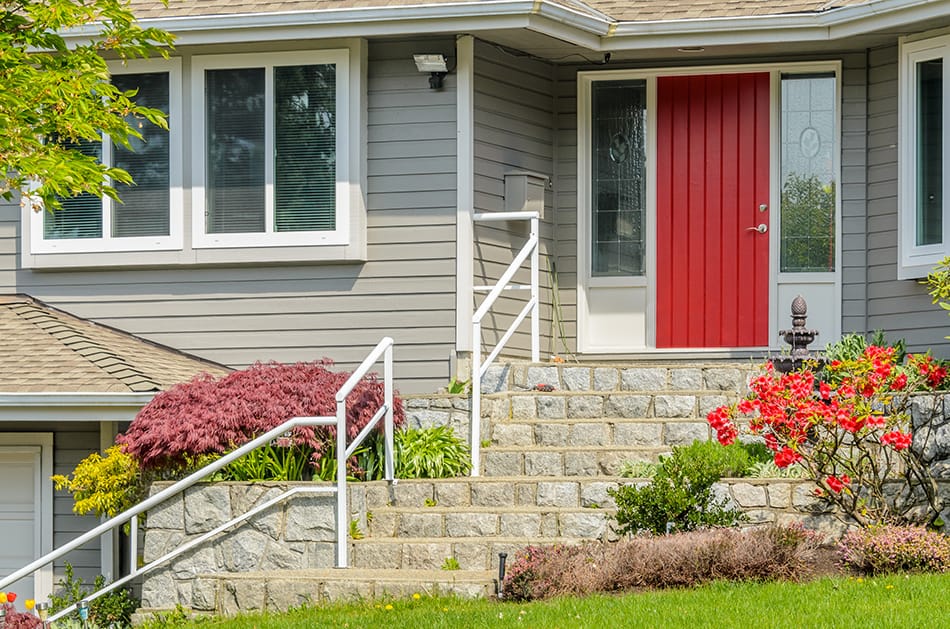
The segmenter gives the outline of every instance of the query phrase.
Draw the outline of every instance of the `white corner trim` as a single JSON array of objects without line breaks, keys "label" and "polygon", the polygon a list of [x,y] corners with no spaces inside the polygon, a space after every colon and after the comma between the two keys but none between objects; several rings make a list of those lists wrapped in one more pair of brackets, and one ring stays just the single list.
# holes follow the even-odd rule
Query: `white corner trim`
[{"label": "white corner trim", "polygon": [[457,118],[457,208],[456,225],[457,229],[456,256],[456,352],[472,351],[474,342],[472,334],[474,253],[473,232],[474,192],[474,39],[470,34],[457,38],[456,96]]}]

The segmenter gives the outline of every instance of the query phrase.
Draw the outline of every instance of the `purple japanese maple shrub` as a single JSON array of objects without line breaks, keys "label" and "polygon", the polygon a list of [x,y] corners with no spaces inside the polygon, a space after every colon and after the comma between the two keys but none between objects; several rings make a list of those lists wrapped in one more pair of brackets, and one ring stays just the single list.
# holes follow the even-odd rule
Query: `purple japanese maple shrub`
[{"label": "purple japanese maple shrub", "polygon": [[[126,451],[137,459],[144,470],[181,467],[198,456],[226,452],[275,427],[292,417],[334,416],[336,412],[335,395],[351,374],[327,370],[332,361],[326,360],[288,365],[274,362],[260,363],[217,379],[205,374],[160,393],[139,412],[126,432],[117,438],[117,442],[124,445]],[[384,384],[373,375],[359,382],[347,399],[346,427],[348,440],[356,436],[367,424],[384,401]],[[335,438],[335,427],[303,427],[295,429],[292,437],[294,444],[313,448],[318,457],[327,441]],[[404,421],[403,403],[398,396],[394,396],[394,424],[399,427]]]}]

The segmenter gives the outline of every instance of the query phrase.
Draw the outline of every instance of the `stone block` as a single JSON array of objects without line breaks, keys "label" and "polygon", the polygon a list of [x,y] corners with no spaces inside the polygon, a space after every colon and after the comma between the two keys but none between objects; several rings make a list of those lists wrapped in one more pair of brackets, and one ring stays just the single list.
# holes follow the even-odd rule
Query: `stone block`
[{"label": "stone block", "polygon": [[481,537],[498,535],[498,515],[493,513],[479,513],[453,512],[445,515],[445,528],[447,537]]},{"label": "stone block", "polygon": [[595,476],[599,474],[599,469],[597,457],[588,452],[564,452],[564,476]]},{"label": "stone block", "polygon": [[176,530],[168,529],[148,529],[145,534],[145,541],[143,551],[143,557],[145,562],[151,562],[169,552],[173,551],[185,541],[186,537],[180,529]]},{"label": "stone block", "polygon": [[731,368],[705,368],[703,373],[706,389],[728,391],[734,393],[740,393],[744,391],[746,386],[745,376],[739,369]]},{"label": "stone block", "polygon": [[392,504],[395,499],[394,486],[384,481],[378,481],[374,482],[363,483],[364,489],[364,497],[366,508],[371,510],[375,507],[379,507]]},{"label": "stone block", "polygon": [[441,483],[434,483],[435,497],[436,503],[442,507],[450,507],[471,505],[471,494],[470,483],[466,482],[443,482]]},{"label": "stone block", "polygon": [[517,476],[523,473],[521,453],[515,452],[504,452],[485,450],[482,454],[482,465],[485,475],[492,476]]},{"label": "stone block", "polygon": [[400,507],[421,507],[425,506],[426,502],[434,500],[434,488],[432,482],[418,481],[404,481],[398,483],[393,486],[394,501],[394,505]]},{"label": "stone block", "polygon": [[492,429],[492,443],[505,446],[527,446],[534,445],[534,426],[529,424],[519,423],[496,423]]},{"label": "stone block", "polygon": [[429,398],[422,396],[402,396],[404,407],[406,411],[417,409],[424,409],[429,408]]},{"label": "stone block", "polygon": [[146,575],[142,587],[142,592],[141,597],[142,603],[142,607],[159,608],[173,608],[181,602],[177,600],[177,590],[175,586],[175,582],[169,570],[160,570]]},{"label": "stone block", "polygon": [[536,400],[534,396],[530,395],[518,395],[511,398],[511,418],[516,420],[521,419],[536,419],[538,415]]},{"label": "stone block", "polygon": [[284,541],[335,541],[336,537],[335,512],[335,496],[321,496],[319,497],[297,497],[287,504],[285,511],[285,520]]},{"label": "stone block", "polygon": [[403,568],[403,545],[396,543],[377,543],[370,540],[361,540],[357,542],[351,542],[350,549],[352,567],[370,569],[387,570]]},{"label": "stone block", "polygon": [[671,387],[676,390],[689,391],[697,391],[703,388],[703,375],[701,369],[689,368],[675,368],[670,370],[670,377]]},{"label": "stone block", "polygon": [[623,452],[613,451],[602,451],[597,456],[597,465],[601,475],[617,476],[624,463],[628,458],[627,454]]},{"label": "stone block", "polygon": [[738,510],[739,506],[735,501],[726,483],[718,482],[711,487],[712,496],[716,502],[723,502],[725,509]]},{"label": "stone block", "polygon": [[544,423],[535,425],[535,440],[538,445],[548,447],[567,446],[570,433],[570,425],[565,423]]},{"label": "stone block", "polygon": [[631,368],[622,370],[620,375],[621,379],[621,387],[624,390],[635,391],[659,391],[666,390],[668,386],[667,380],[668,372],[666,368]]},{"label": "stone block", "polygon": [[524,461],[525,475],[530,476],[559,476],[563,474],[562,458],[560,452],[535,451],[524,453]]},{"label": "stone block", "polygon": [[613,432],[613,445],[657,447],[663,445],[662,434],[663,425],[659,423],[633,422],[618,422],[614,425]]},{"label": "stone block", "polygon": [[226,484],[213,484],[211,485],[199,485],[185,491],[184,498],[184,516],[185,532],[191,534],[207,532],[231,519],[230,490]]},{"label": "stone block", "polygon": [[654,415],[659,418],[686,418],[695,417],[696,411],[696,397],[689,395],[657,395],[654,399]]},{"label": "stone block", "polygon": [[598,391],[612,391],[620,388],[620,373],[618,369],[612,368],[595,368],[593,372],[593,390]]},{"label": "stone block", "polygon": [[200,578],[193,581],[192,586],[192,596],[189,606],[196,611],[202,611],[213,612],[217,607],[216,602],[217,580],[212,578]]},{"label": "stone block", "polygon": [[290,609],[312,604],[319,603],[321,599],[319,584],[309,580],[273,579],[266,582],[265,606],[268,612],[285,612]]},{"label": "stone block", "polygon": [[559,375],[557,366],[528,366],[527,371],[526,388],[531,389],[540,384],[552,385],[557,389],[563,388]]},{"label": "stone block", "polygon": [[608,489],[615,489],[619,486],[617,482],[603,481],[597,481],[583,483],[580,488],[580,507],[589,508],[613,509],[617,507],[614,500],[608,493]]},{"label": "stone block", "polygon": [[615,394],[607,397],[605,405],[605,416],[609,417],[626,418],[644,418],[649,416],[650,404],[651,399],[650,396],[638,395],[629,395]]},{"label": "stone block", "polygon": [[787,484],[772,483],[770,482],[767,488],[768,498],[770,507],[780,509],[790,508],[791,504],[791,485]]},{"label": "stone block", "polygon": [[374,589],[375,583],[372,581],[344,581],[331,580],[321,583],[319,593],[321,601],[332,602],[358,602],[372,599],[374,595]]},{"label": "stone block", "polygon": [[603,446],[608,445],[610,441],[609,434],[609,427],[603,423],[578,423],[571,426],[570,434],[569,445],[576,447],[593,446]]},{"label": "stone block", "polygon": [[260,566],[260,570],[298,570],[304,568],[304,554],[302,550],[295,550],[283,544],[271,541],[267,546],[264,551]]},{"label": "stone block", "polygon": [[[558,519],[557,514],[553,513],[543,513],[541,516],[541,538],[553,538],[559,536]],[[509,555],[511,558],[513,555]]]},{"label": "stone block", "polygon": [[749,509],[744,511],[744,512],[748,519],[747,524],[758,525],[776,522],[777,517],[775,513],[766,509]]},{"label": "stone block", "polygon": [[516,505],[528,505],[535,506],[537,499],[537,484],[529,481],[524,483],[515,483],[515,493]]},{"label": "stone block", "polygon": [[763,507],[767,506],[767,502],[766,487],[759,485],[755,485],[748,483],[736,483],[731,486],[731,490],[734,500],[739,506],[744,508],[753,507]]},{"label": "stone block", "polygon": [[571,419],[602,418],[604,414],[604,401],[603,397],[599,395],[593,396],[587,396],[573,395],[568,398],[567,407],[567,417]]},{"label": "stone block", "polygon": [[244,612],[263,610],[265,603],[265,586],[263,581],[254,579],[241,579],[227,582],[219,589],[218,598],[218,613],[223,615],[232,616]]},{"label": "stone block", "polygon": [[579,504],[579,498],[578,483],[571,481],[564,481],[546,482],[542,481],[537,483],[537,505],[545,507],[577,507]]},{"label": "stone block", "polygon": [[508,378],[510,365],[500,364],[496,364],[489,367],[481,380],[481,392],[485,394],[497,393],[508,390]]},{"label": "stone block", "polygon": [[251,529],[242,528],[223,537],[218,545],[221,558],[221,563],[226,570],[232,572],[244,572],[258,569],[266,549],[272,540],[267,535]]},{"label": "stone block", "polygon": [[471,504],[475,506],[492,506],[507,507],[515,504],[515,488],[513,484],[508,482],[478,482],[471,485]]},{"label": "stone block", "polygon": [[499,534],[503,537],[520,537],[533,539],[539,536],[541,527],[541,514],[537,513],[500,513],[500,529]]},{"label": "stone block", "polygon": [[607,519],[603,512],[591,510],[580,512],[568,512],[559,514],[559,530],[562,537],[596,540],[604,539],[607,531]]},{"label": "stone block", "polygon": [[401,514],[400,521],[397,531],[397,536],[402,537],[410,537],[425,538],[442,537],[444,533],[442,515],[439,513],[428,513],[421,511],[417,513],[405,512]]},{"label": "stone block", "polygon": [[569,391],[586,391],[591,389],[591,369],[586,367],[565,367],[562,369],[563,389]]},{"label": "stone block", "polygon": [[471,399],[468,397],[454,397],[451,401],[451,405],[453,409],[465,412],[471,411]]},{"label": "stone block", "polygon": [[541,419],[562,419],[567,417],[567,402],[565,396],[551,395],[541,395],[536,398],[537,402],[537,416]]},{"label": "stone block", "polygon": [[490,568],[492,558],[491,554],[492,548],[492,544],[485,542],[456,542],[452,547],[452,554],[445,557],[454,557],[458,562],[462,570],[485,570]]},{"label": "stone block", "polygon": [[206,575],[215,573],[219,571],[219,566],[215,551],[211,546],[206,544],[187,552],[175,559],[171,565],[171,569],[176,579],[181,580],[193,579],[198,575]]},{"label": "stone block", "polygon": [[446,558],[452,556],[452,545],[449,543],[439,543],[417,544],[406,544],[403,550],[403,568],[408,569],[435,570],[440,569]]},{"label": "stone block", "polygon": [[336,556],[336,543],[326,542],[310,542],[304,544],[304,556],[303,563],[306,569],[318,569],[334,567]]},{"label": "stone block", "polygon": [[[184,504],[182,495],[179,494],[166,500],[159,505],[149,510],[147,514],[147,523],[146,525],[148,529],[171,529],[181,531],[184,527]],[[165,487],[153,487],[150,493],[153,495]]]},{"label": "stone block", "polygon": [[[400,517],[398,513],[390,511],[371,512],[367,513],[367,534],[374,537],[395,537],[397,527],[400,521]],[[369,513],[372,513],[372,518],[369,517]]]},{"label": "stone block", "polygon": [[727,396],[717,395],[703,395],[698,397],[698,414],[700,418],[706,418],[710,412],[729,403]]},{"label": "stone block", "polygon": [[410,428],[417,429],[429,428],[449,425],[451,421],[451,413],[446,410],[419,409],[415,411],[407,412],[407,422]]},{"label": "stone block", "polygon": [[710,430],[709,425],[705,422],[672,422],[666,424],[664,440],[666,444],[671,446],[680,445],[688,445],[698,440],[703,441],[709,440],[710,434]]},{"label": "stone block", "polygon": [[830,507],[825,501],[815,495],[815,485],[808,483],[796,485],[792,492],[792,505],[798,510],[802,512],[819,513],[830,512]]}]

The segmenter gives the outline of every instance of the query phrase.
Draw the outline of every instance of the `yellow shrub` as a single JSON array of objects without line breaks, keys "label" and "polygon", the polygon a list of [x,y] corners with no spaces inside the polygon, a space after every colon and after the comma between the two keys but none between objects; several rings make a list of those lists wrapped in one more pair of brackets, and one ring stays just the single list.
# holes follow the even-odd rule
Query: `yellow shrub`
[{"label": "yellow shrub", "polygon": [[140,474],[138,464],[134,458],[123,451],[122,446],[117,445],[107,449],[104,457],[95,452],[82,460],[73,471],[72,478],[61,475],[51,476],[58,490],[65,489],[73,495],[74,503],[73,512],[82,515],[93,512],[98,516],[104,515],[112,517],[134,505],[137,501],[140,491]]}]

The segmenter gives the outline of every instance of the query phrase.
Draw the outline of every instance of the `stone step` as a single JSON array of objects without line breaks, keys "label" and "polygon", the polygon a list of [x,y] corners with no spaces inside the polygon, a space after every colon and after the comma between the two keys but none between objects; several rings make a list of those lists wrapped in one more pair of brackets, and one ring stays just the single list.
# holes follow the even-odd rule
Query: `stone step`
[{"label": "stone step", "polygon": [[572,447],[506,446],[491,446],[481,451],[482,469],[483,476],[523,476],[534,477],[557,476],[579,477],[618,476],[625,461],[657,463],[659,455],[670,452],[670,447],[623,447],[619,446],[597,447]]},{"label": "stone step", "polygon": [[509,392],[487,396],[483,399],[482,416],[494,421],[533,419],[559,420],[598,419],[609,417],[628,419],[689,419],[704,420],[709,412],[722,405],[735,402],[739,397],[738,393],[709,392],[689,390],[677,391],[664,390],[655,392],[565,392],[561,391],[547,392],[531,391]]},{"label": "stone step", "polygon": [[[353,569],[292,570],[267,572],[199,574],[195,580],[190,609],[196,612],[229,615],[248,612],[282,612],[304,605],[325,603],[410,598],[417,594],[421,596],[454,596],[462,598],[483,598],[494,594],[494,580],[498,574],[483,570],[448,571],[436,569],[425,570]],[[152,618],[154,614],[175,610],[171,608],[142,608],[135,613],[139,622]]]},{"label": "stone step", "polygon": [[501,476],[487,477],[472,478],[400,480],[391,487],[383,481],[349,484],[350,509],[379,513],[387,509],[414,509],[420,512],[432,507],[453,508],[490,507],[494,508],[531,507],[585,507],[613,505],[606,491],[625,479],[607,476],[582,477],[572,476],[554,476],[535,478],[520,476],[505,477]]},{"label": "stone step", "polygon": [[540,385],[551,385],[557,390],[570,391],[632,391],[701,390],[729,392],[734,394],[744,391],[749,374],[756,370],[759,361],[730,362],[688,363],[590,364],[538,364],[514,363],[491,365],[482,381],[481,391],[487,394],[508,391],[520,391],[531,390]]},{"label": "stone step", "polygon": [[459,570],[443,570],[448,573],[491,570],[497,572],[499,553],[507,553],[509,565],[517,553],[528,546],[565,545],[579,544],[595,539],[614,539],[615,533],[605,522],[592,522],[590,535],[582,537],[552,537],[548,538],[516,537],[481,537],[432,539],[428,538],[368,538],[350,541],[350,559],[352,567],[368,569],[439,570],[448,565],[446,559],[458,562]]},{"label": "stone step", "polygon": [[687,445],[696,440],[707,440],[711,438],[710,428],[706,420],[660,420],[648,418],[633,419],[617,418],[589,418],[585,419],[544,420],[536,419],[524,420],[492,421],[490,425],[491,446],[537,446],[550,447],[617,446],[626,448],[641,447],[654,448]]},{"label": "stone step", "polygon": [[[359,531],[367,538],[428,538],[434,541],[444,538],[489,537],[495,536],[537,538],[562,537],[582,537],[589,533],[593,523],[612,520],[614,503],[611,499],[608,506],[592,503],[590,507],[469,507],[385,508],[370,512],[367,516],[366,526]],[[568,495],[561,498],[566,502],[576,497]]]}]

